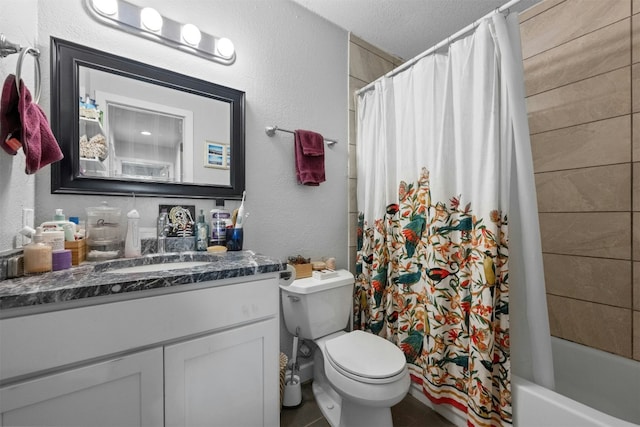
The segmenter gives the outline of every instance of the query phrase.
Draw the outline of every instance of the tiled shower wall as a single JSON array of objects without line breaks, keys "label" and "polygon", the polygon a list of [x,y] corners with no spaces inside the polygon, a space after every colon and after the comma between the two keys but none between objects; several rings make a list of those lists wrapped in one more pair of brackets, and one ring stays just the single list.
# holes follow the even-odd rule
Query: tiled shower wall
[{"label": "tiled shower wall", "polygon": [[[551,329],[553,335],[640,361],[640,0],[545,0],[520,15],[529,119],[540,219]],[[349,267],[354,271],[356,240],[356,166],[355,154],[356,132],[353,92],[399,65],[401,61],[351,35],[350,47],[349,158],[349,180],[350,188]]]},{"label": "tiled shower wall", "polygon": [[640,14],[640,1],[622,0],[546,0],[520,15],[527,101],[538,202],[550,323],[552,335],[640,361],[640,220],[640,104]]},{"label": "tiled shower wall", "polygon": [[400,65],[403,61],[399,58],[390,55],[350,33],[349,54],[349,145],[348,151],[349,157],[348,175],[349,179],[349,200],[348,204],[349,220],[349,238],[348,265],[351,272],[355,274],[357,216],[356,187],[357,180],[356,157],[356,118],[354,93],[371,82]]}]

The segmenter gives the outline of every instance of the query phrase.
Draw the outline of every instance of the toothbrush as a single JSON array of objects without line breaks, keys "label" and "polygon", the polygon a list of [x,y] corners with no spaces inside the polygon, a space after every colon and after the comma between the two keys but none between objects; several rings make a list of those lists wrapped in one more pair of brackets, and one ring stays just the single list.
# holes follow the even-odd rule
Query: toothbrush
[{"label": "toothbrush", "polygon": [[239,229],[242,228],[245,214],[244,209],[244,204],[246,193],[246,189],[244,192],[243,190],[243,195],[241,204],[238,210],[235,228]]}]

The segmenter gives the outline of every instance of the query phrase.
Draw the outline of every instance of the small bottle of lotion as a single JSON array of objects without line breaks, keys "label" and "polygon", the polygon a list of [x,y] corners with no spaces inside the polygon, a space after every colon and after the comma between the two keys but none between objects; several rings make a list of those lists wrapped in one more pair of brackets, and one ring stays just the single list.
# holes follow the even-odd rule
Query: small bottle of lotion
[{"label": "small bottle of lotion", "polygon": [[127,215],[128,221],[127,233],[126,235],[124,256],[128,258],[141,256],[141,242],[139,230],[139,224],[140,215],[136,209],[132,209]]},{"label": "small bottle of lotion", "polygon": [[36,227],[36,233],[33,238],[33,243],[23,246],[24,266],[25,275],[30,275],[43,273],[52,271],[52,246],[43,242],[42,227]]}]

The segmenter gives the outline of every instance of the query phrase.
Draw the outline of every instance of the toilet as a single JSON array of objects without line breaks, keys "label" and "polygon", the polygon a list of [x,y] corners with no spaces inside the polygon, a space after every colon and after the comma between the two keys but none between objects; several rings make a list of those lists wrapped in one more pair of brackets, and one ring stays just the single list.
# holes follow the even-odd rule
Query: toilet
[{"label": "toilet", "polygon": [[382,337],[358,330],[345,332],[352,308],[354,280],[353,274],[345,270],[338,270],[333,277],[318,279],[312,277],[294,280],[280,285],[284,320],[289,333],[314,342],[316,346],[314,357],[314,378],[312,386],[315,399],[324,416],[332,427],[374,426],[392,426],[391,407],[405,398],[410,386],[410,378],[403,352],[396,346]]}]

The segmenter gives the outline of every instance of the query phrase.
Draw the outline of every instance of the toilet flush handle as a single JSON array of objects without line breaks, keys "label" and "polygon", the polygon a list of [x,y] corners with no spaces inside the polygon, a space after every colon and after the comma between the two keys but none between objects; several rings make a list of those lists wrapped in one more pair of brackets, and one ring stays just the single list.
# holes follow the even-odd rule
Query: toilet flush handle
[{"label": "toilet flush handle", "polygon": [[301,299],[297,296],[292,295],[288,295],[288,298],[293,302],[299,302],[300,300]]}]

